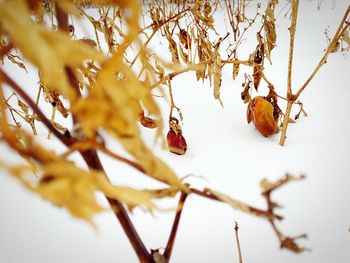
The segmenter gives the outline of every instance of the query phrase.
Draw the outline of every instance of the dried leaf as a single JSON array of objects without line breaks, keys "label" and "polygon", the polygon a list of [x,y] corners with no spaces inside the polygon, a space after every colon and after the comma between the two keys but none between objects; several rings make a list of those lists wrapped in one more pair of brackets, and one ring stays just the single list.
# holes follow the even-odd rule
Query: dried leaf
[{"label": "dried leaf", "polygon": [[240,65],[240,63],[239,62],[235,60],[233,63],[233,75],[232,75],[234,80],[235,80],[239,73]]},{"label": "dried leaf", "polygon": [[207,65],[205,64],[201,64],[197,66],[196,69],[196,76],[197,82],[200,78],[201,79],[204,81],[206,69],[207,69]]},{"label": "dried leaf", "polygon": [[221,69],[222,65],[222,61],[219,52],[217,51],[214,58],[214,69],[213,67],[214,73],[214,98],[220,101],[221,106],[223,106],[222,102],[220,98],[220,91],[221,83],[222,71]]},{"label": "dried leaf", "polygon": [[17,98],[17,103],[18,105],[22,110],[25,114],[28,114],[29,106],[27,105]]},{"label": "dried leaf", "polygon": [[171,34],[166,34],[166,38],[168,41],[169,45],[169,49],[171,53],[172,57],[172,62],[175,63],[179,63],[179,57],[176,43],[170,35]]},{"label": "dried leaf", "polygon": [[276,40],[277,36],[275,26],[275,17],[274,12],[278,2],[277,0],[269,0],[266,10],[265,9],[264,23],[265,39],[266,37],[265,44],[266,45],[265,52],[266,56],[269,60],[271,64],[271,52],[276,45]]},{"label": "dried leaf", "polygon": [[266,54],[268,59],[271,61],[270,59],[271,55],[271,52],[276,45],[276,41],[277,35],[275,29],[275,25],[274,21],[264,21],[264,28],[266,36],[266,42],[267,50]]},{"label": "dried leaf", "polygon": [[159,79],[162,79],[164,77],[165,73],[165,72],[164,68],[159,65],[159,61],[157,59],[155,63],[155,64],[157,71],[157,73],[159,77]]},{"label": "dried leaf", "polygon": [[300,247],[295,241],[295,239],[288,237],[286,237],[281,243],[281,248],[285,248],[292,251],[296,253],[301,253],[309,249],[302,247]]},{"label": "dried leaf", "polygon": [[16,55],[8,54],[7,57],[11,62],[17,65],[21,68],[25,70],[27,74],[28,72],[23,61],[20,57]]},{"label": "dried leaf", "polygon": [[180,54],[180,55],[182,59],[185,63],[188,63],[188,54],[185,53],[181,46],[179,46]]},{"label": "dried leaf", "polygon": [[262,70],[262,66],[258,64],[254,64],[253,69],[253,77],[254,87],[257,92],[258,90],[258,88],[263,74]]},{"label": "dried leaf", "polygon": [[156,208],[151,200],[151,194],[147,191],[140,191],[127,187],[113,186],[102,173],[94,171],[85,171],[76,167],[74,163],[56,159],[56,160],[40,165],[44,175],[41,179],[38,184],[29,179],[26,175],[26,171],[28,171],[29,167],[20,166],[9,168],[10,172],[15,176],[30,190],[37,193],[45,199],[57,206],[66,208],[72,215],[88,221],[92,223],[92,216],[97,213],[104,210],[96,199],[95,193],[99,191],[103,193],[108,197],[114,199],[131,206],[143,206],[149,209]]},{"label": "dried leaf", "polygon": [[263,135],[267,137],[277,133],[281,130],[280,129],[274,116],[274,108],[272,104],[264,98],[259,96],[251,100],[248,105],[247,112],[247,119],[248,123],[253,122],[257,130]]},{"label": "dried leaf", "polygon": [[211,194],[218,198],[220,200],[228,204],[233,208],[244,212],[247,213],[258,215],[252,211],[251,212],[250,206],[240,201],[236,200],[225,194],[206,188],[204,191],[207,193]]},{"label": "dried leaf", "polygon": [[93,59],[101,62],[106,58],[100,53],[86,45],[73,41],[65,33],[48,31],[43,25],[35,23],[31,18],[30,11],[24,1],[19,0],[15,0],[4,3],[0,2],[0,21],[4,30],[8,34],[11,41],[16,47],[20,49],[25,58],[37,66],[42,74],[42,78],[43,84],[50,88],[56,89],[61,94],[67,98],[74,98],[75,92],[71,89],[66,75],[64,69],[64,65],[75,67],[82,64],[87,59]]}]

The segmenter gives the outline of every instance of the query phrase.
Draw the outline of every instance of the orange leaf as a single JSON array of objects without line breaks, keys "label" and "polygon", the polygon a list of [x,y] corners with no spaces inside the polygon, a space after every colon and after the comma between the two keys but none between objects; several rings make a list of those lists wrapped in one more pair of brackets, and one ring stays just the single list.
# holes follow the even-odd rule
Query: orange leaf
[{"label": "orange leaf", "polygon": [[274,117],[273,113],[274,109],[272,104],[267,100],[263,97],[260,96],[256,97],[249,103],[247,111],[247,119],[248,123],[253,122],[257,130],[263,135],[267,137],[277,133],[280,131],[277,121]]}]

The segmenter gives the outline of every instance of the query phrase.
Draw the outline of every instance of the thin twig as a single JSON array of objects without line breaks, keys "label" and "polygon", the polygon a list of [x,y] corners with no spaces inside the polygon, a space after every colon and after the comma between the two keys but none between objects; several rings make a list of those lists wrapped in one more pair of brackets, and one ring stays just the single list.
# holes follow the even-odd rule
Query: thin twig
[{"label": "thin twig", "polygon": [[75,151],[82,151],[82,149],[87,149],[87,148],[91,149],[95,149],[102,152],[107,155],[115,159],[125,163],[129,165],[137,170],[142,173],[146,173],[145,169],[139,164],[133,161],[119,155],[111,151],[103,145],[100,144],[95,141],[90,140],[88,141],[80,141],[73,144],[68,150],[68,151],[63,154],[62,157],[66,157],[65,158]]},{"label": "thin twig", "polygon": [[325,64],[328,57],[329,56],[342,35],[350,26],[350,23],[347,23],[345,27],[342,30],[342,28],[345,23],[348,16],[350,12],[350,5],[349,5],[338,28],[324,55],[312,73],[295,95],[296,100],[308,85],[317,73],[321,67]]},{"label": "thin twig", "polygon": [[[158,25],[157,24],[157,28],[155,28],[150,36],[147,40],[143,45],[142,49],[145,49],[151,40],[157,32],[162,26],[166,24],[170,21],[176,18],[177,18],[186,12],[190,10],[190,8],[187,8],[179,13],[163,21]],[[131,68],[133,66],[137,59],[140,55],[142,51],[143,50],[140,50],[131,63],[129,67]],[[153,24],[153,23],[149,26],[147,27],[151,27]]]},{"label": "thin twig", "polygon": [[184,192],[181,192],[181,195],[178,203],[177,210],[174,220],[170,235],[166,246],[165,251],[163,255],[166,261],[168,262],[171,256],[178,228],[184,204],[188,195]]},{"label": "thin twig", "polygon": [[62,134],[55,128],[51,122],[43,113],[33,100],[28,96],[26,92],[11,79],[5,72],[0,69],[0,78],[2,78],[4,82],[8,84],[14,91],[18,93],[18,95],[22,97],[26,102],[33,110],[47,128],[63,143],[67,146],[69,146],[73,143],[72,139],[69,138]]},{"label": "thin twig", "polygon": [[239,230],[238,224],[235,220],[235,225],[234,229],[235,231],[235,235],[237,246],[238,253],[239,263],[243,263],[241,249],[238,233],[238,228]]},{"label": "thin twig", "polygon": [[292,74],[293,58],[295,37],[296,27],[298,12],[298,8],[299,0],[292,0],[292,16],[290,29],[290,40],[289,47],[290,45],[289,52],[288,69],[287,88],[288,86],[287,94],[292,94]]}]

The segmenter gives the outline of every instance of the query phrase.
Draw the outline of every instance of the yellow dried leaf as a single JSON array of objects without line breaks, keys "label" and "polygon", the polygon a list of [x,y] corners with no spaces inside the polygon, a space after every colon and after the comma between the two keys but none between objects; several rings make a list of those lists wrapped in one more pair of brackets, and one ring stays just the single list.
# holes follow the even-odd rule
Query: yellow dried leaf
[{"label": "yellow dried leaf", "polygon": [[188,53],[187,55],[179,44],[180,55],[182,59],[185,63],[188,63]]},{"label": "yellow dried leaf", "polygon": [[222,71],[221,69],[222,65],[222,61],[219,52],[217,51],[214,58],[214,69],[213,67],[214,73],[214,98],[220,101],[221,106],[223,106],[222,102],[220,98],[220,91],[221,83]]},{"label": "yellow dried leaf", "polygon": [[251,120],[253,122],[257,130],[263,135],[267,137],[277,133],[280,131],[280,127],[278,126],[277,121],[274,116],[274,108],[272,104],[267,100],[264,97],[258,96],[253,99],[249,102],[247,109],[247,118],[248,124]]},{"label": "yellow dried leaf", "polygon": [[45,199],[57,206],[66,208],[72,215],[91,222],[93,215],[105,209],[97,202],[95,194],[102,191],[107,197],[117,200],[130,206],[143,206],[150,210],[156,207],[151,200],[152,196],[151,192],[140,190],[141,191],[128,187],[113,186],[102,173],[95,171],[86,171],[76,167],[74,163],[57,159],[53,161],[41,165],[43,176],[37,184],[27,177],[25,173],[31,169],[27,166],[6,167],[15,176],[30,190],[38,194]]},{"label": "yellow dried leaf", "polygon": [[169,49],[171,53],[172,57],[172,62],[175,63],[179,63],[179,57],[176,43],[173,39],[169,34],[166,34],[166,38],[168,41],[169,45]]},{"label": "yellow dried leaf", "polygon": [[50,31],[42,25],[36,23],[31,19],[31,15],[25,1],[21,0],[14,0],[12,1],[0,2],[0,21],[4,30],[16,47],[20,49],[24,57],[38,67],[42,75],[43,84],[58,91],[64,96],[71,99],[74,98],[75,93],[70,87],[67,77],[64,70],[64,65],[68,65],[74,67],[81,65],[84,60],[93,59],[101,62],[106,58],[100,53],[86,45],[73,41],[65,33],[59,32],[54,32]]},{"label": "yellow dried leaf", "polygon": [[196,76],[197,82],[200,78],[201,79],[204,81],[206,69],[207,69],[207,65],[205,64],[201,64],[197,66],[196,69]]},{"label": "yellow dried leaf", "polygon": [[[115,54],[111,59],[104,64],[97,76],[96,86],[86,98],[79,99],[72,107],[72,109],[82,126],[84,133],[88,136],[94,136],[98,129],[104,128],[118,139],[126,150],[142,165],[148,175],[158,180],[182,189],[187,189],[168,166],[153,154],[151,150],[145,145],[140,136],[139,128],[137,122],[139,118],[140,108],[140,101],[149,112],[160,118],[160,111],[152,96],[150,87],[145,82],[140,82],[127,65],[120,63],[120,58]],[[118,71],[122,78],[118,80],[113,72]],[[96,110],[99,114],[96,117]],[[163,128],[160,126],[159,132]]]},{"label": "yellow dried leaf", "polygon": [[28,114],[29,107],[27,106],[29,105],[27,105],[17,98],[17,103],[18,105],[22,110],[25,114]]},{"label": "yellow dried leaf", "polygon": [[232,75],[234,80],[235,80],[239,73],[240,65],[240,63],[236,61],[234,61],[233,64],[233,75]]},{"label": "yellow dried leaf", "polygon": [[271,64],[271,53],[272,49],[276,46],[276,40],[277,36],[275,26],[275,14],[274,16],[275,9],[279,1],[275,0],[269,0],[267,7],[265,11],[264,21],[265,41],[265,47],[266,45],[265,52],[266,56],[269,60]]},{"label": "yellow dried leaf", "polygon": [[220,200],[228,204],[233,208],[244,212],[247,213],[252,213],[248,205],[240,201],[236,200],[225,194],[209,189],[206,188],[205,191],[206,192],[211,194],[215,196]]},{"label": "yellow dried leaf", "polygon": [[11,62],[17,65],[21,68],[25,70],[28,74],[27,68],[26,70],[25,64],[24,64],[22,59],[18,56],[10,54],[8,54],[7,57]]}]

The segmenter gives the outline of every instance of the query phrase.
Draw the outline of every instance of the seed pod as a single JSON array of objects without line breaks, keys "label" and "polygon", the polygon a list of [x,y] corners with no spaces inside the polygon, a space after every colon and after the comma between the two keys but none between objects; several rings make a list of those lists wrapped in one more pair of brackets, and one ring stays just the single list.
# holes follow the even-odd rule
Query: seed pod
[{"label": "seed pod", "polygon": [[247,112],[247,123],[253,122],[256,128],[263,136],[267,137],[277,133],[281,130],[280,129],[277,123],[278,119],[274,117],[274,108],[272,104],[262,96],[258,96],[251,100],[248,105]]},{"label": "seed pod", "polygon": [[175,154],[182,155],[186,153],[187,148],[187,144],[185,139],[182,134],[181,126],[178,124],[178,120],[176,118],[172,117],[169,122],[169,130],[167,134],[167,140],[169,151]]}]

